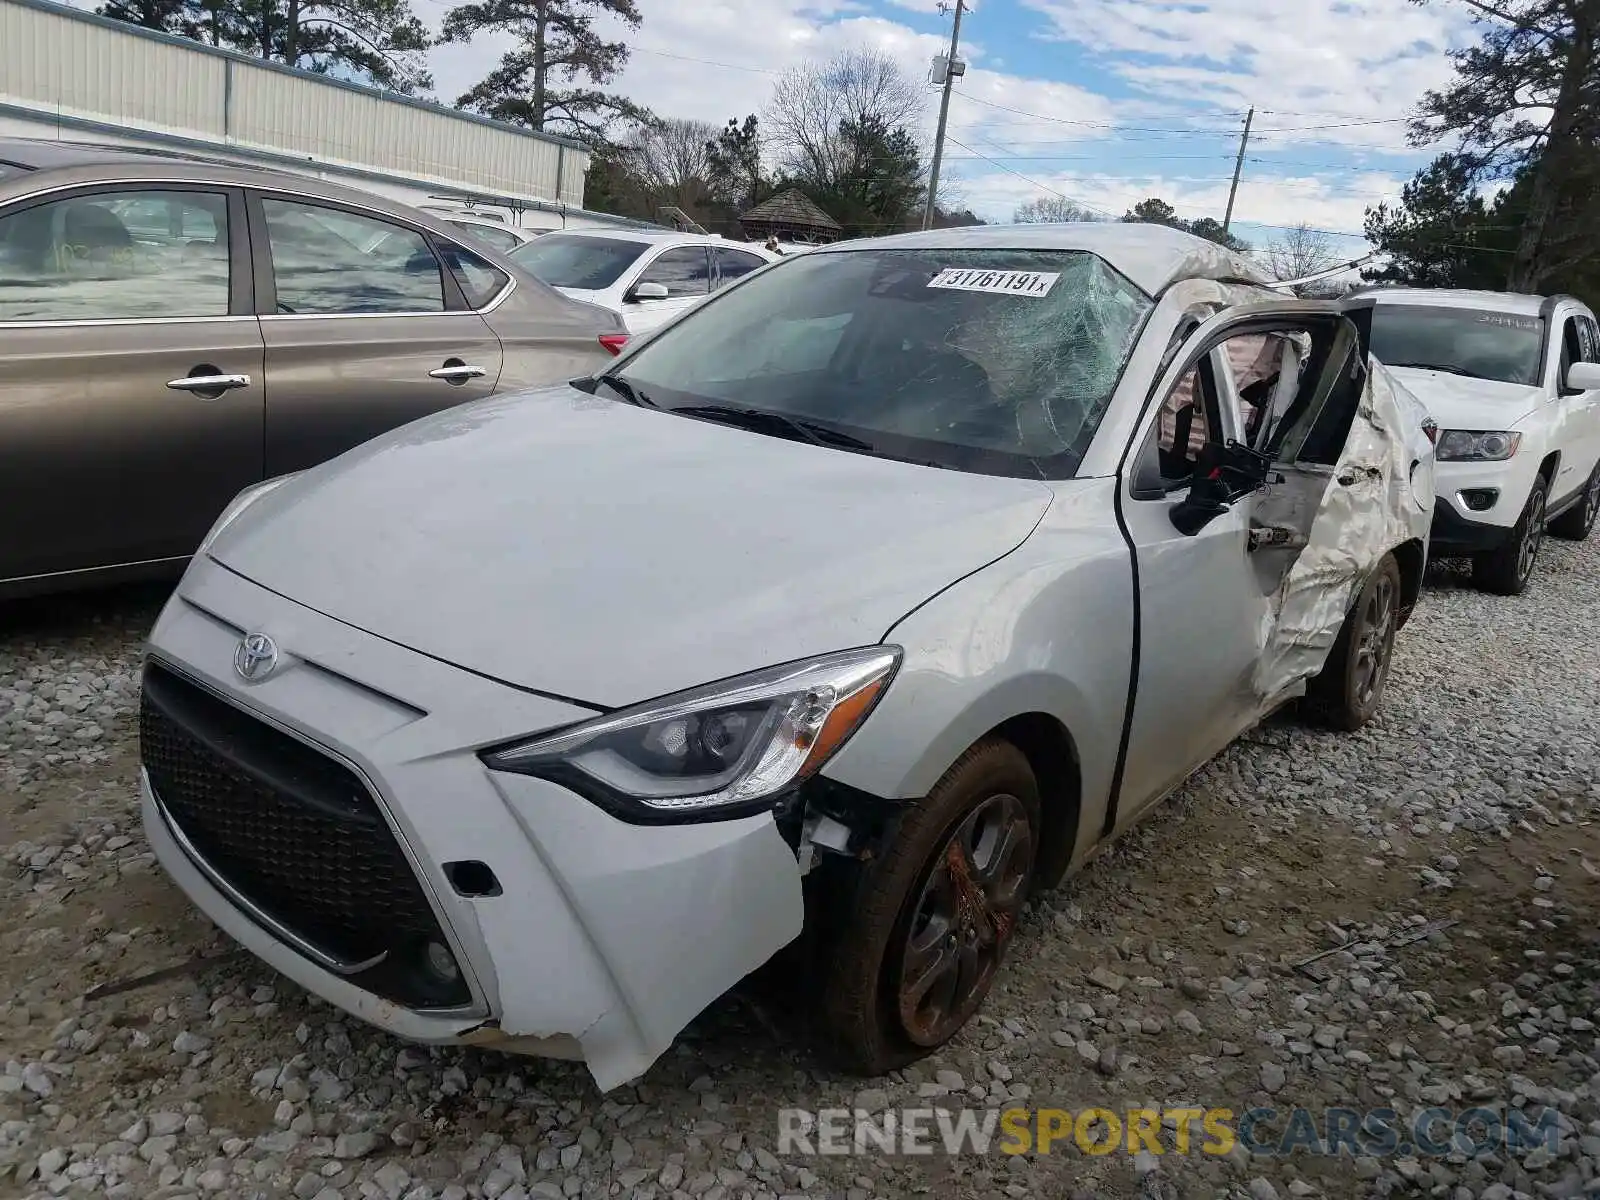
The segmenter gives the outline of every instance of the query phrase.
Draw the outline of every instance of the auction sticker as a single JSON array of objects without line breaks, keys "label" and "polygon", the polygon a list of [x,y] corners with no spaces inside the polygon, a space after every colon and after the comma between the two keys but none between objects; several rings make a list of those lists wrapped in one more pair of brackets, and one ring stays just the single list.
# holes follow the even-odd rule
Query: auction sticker
[{"label": "auction sticker", "polygon": [[929,281],[927,287],[1034,297],[1042,297],[1048,294],[1059,278],[1059,273],[1050,273],[1027,271],[1003,271],[947,268],[941,271]]}]

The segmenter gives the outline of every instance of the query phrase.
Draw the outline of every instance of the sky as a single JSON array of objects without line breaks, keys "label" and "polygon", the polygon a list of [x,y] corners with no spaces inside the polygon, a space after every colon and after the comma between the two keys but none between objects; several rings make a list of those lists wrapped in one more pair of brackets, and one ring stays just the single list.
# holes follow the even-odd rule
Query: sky
[{"label": "sky", "polygon": [[[961,56],[969,65],[951,100],[944,170],[960,203],[987,220],[1009,220],[1019,202],[1060,194],[1115,217],[1149,195],[1166,199],[1182,217],[1223,217],[1246,109],[1256,110],[1234,213],[1234,233],[1262,247],[1299,222],[1330,233],[1339,252],[1363,253],[1362,218],[1367,206],[1398,197],[1400,188],[1431,155],[1407,146],[1405,117],[1425,91],[1450,79],[1449,49],[1473,39],[1466,8],[1452,0],[1116,0],[972,0],[962,23]],[[889,52],[914,79],[927,80],[932,57],[948,47],[951,22],[935,0],[637,0],[644,24],[629,39],[632,59],[612,88],[664,116],[722,122],[764,109],[777,74],[799,63],[862,44]],[[469,45],[440,47],[430,54],[437,96],[448,103],[491,70],[510,41],[481,36]],[[435,24],[449,8],[448,0],[413,0],[420,16]],[[929,142],[937,113],[938,90],[929,83],[924,123]]]}]

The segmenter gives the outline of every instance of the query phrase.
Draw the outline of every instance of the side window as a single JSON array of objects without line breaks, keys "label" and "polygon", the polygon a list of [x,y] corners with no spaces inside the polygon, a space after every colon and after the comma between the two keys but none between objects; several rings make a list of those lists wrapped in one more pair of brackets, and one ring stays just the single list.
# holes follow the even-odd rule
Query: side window
[{"label": "side window", "polygon": [[1169,485],[1191,478],[1202,448],[1216,436],[1220,437],[1222,427],[1217,365],[1218,352],[1214,350],[1182,377],[1162,403],[1154,430],[1162,480]]},{"label": "side window", "polygon": [[1567,370],[1574,362],[1585,361],[1579,326],[1579,317],[1572,316],[1563,321],[1562,334],[1562,344],[1560,362],[1561,379],[1558,386],[1564,385]]},{"label": "side window", "polygon": [[1158,409],[1156,421],[1135,466],[1134,495],[1153,499],[1186,483],[1192,476],[1205,446],[1235,437],[1278,461],[1332,465],[1343,449],[1364,389],[1365,369],[1356,329],[1346,320],[1235,335],[1218,342],[1174,387]]},{"label": "side window", "polygon": [[336,209],[267,197],[262,199],[277,295],[277,312],[289,314],[400,313],[437,312],[445,309],[444,289],[440,266],[421,233],[385,221]]},{"label": "side window", "polygon": [[521,244],[516,236],[507,230],[481,225],[474,225],[457,222],[449,222],[454,226],[470,236],[503,253],[514,249]]},{"label": "side window", "polygon": [[1269,417],[1253,445],[1277,462],[1333,466],[1342,454],[1366,389],[1367,367],[1358,330],[1348,319],[1310,324],[1276,335],[1295,346],[1298,360],[1293,378],[1285,371],[1275,395]]},{"label": "side window", "polygon": [[1582,362],[1600,362],[1600,328],[1593,317],[1585,316],[1578,317]]},{"label": "side window", "polygon": [[503,291],[510,278],[501,270],[467,249],[446,243],[441,246],[442,255],[466,299],[469,307],[477,309],[486,305]]},{"label": "side window", "polygon": [[220,193],[150,190],[78,195],[0,215],[0,321],[105,320],[225,316],[229,313],[230,269],[226,196]]},{"label": "side window", "polygon": [[1241,441],[1259,449],[1297,397],[1309,342],[1308,336],[1302,333],[1275,333],[1249,334],[1228,339],[1223,346],[1228,385],[1223,389],[1226,397],[1236,408]]},{"label": "side window", "polygon": [[720,285],[752,272],[765,264],[764,260],[750,253],[723,247],[716,247],[714,251]]},{"label": "side window", "polygon": [[684,246],[667,250],[656,258],[640,276],[638,282],[658,283],[666,287],[669,298],[705,295],[710,291],[710,274],[707,248],[702,246]]}]

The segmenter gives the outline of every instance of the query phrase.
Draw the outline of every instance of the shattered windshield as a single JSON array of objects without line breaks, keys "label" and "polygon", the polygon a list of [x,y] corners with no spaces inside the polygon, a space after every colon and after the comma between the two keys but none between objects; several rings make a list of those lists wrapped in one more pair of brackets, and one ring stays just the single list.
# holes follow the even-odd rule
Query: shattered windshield
[{"label": "shattered windshield", "polygon": [[852,450],[988,474],[1057,479],[1072,475],[1094,434],[1152,301],[1099,257],[1080,251],[941,250],[865,250],[799,256],[757,275],[677,322],[618,366],[624,392],[637,402],[785,436],[796,436]]},{"label": "shattered windshield", "polygon": [[1537,385],[1544,341],[1544,321],[1539,315],[1484,311],[1469,308],[1378,303],[1373,308],[1371,354],[1386,366],[1430,369],[1475,378],[1527,385]]}]

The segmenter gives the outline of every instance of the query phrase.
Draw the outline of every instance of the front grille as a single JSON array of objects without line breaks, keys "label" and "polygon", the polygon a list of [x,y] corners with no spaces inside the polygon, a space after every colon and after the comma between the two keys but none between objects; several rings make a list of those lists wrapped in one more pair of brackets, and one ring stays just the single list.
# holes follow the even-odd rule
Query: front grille
[{"label": "front grille", "polygon": [[141,758],[155,793],[169,817],[209,867],[276,922],[334,959],[358,964],[382,955],[382,961],[351,978],[366,989],[412,1007],[447,1007],[465,1003],[471,997],[459,975],[450,982],[426,968],[425,945],[446,941],[420,884],[371,794],[352,772],[330,758],[153,663],[144,672],[140,716]]}]

